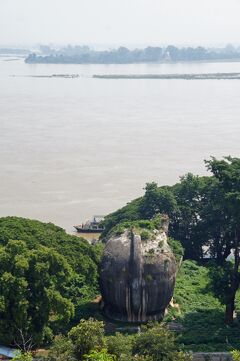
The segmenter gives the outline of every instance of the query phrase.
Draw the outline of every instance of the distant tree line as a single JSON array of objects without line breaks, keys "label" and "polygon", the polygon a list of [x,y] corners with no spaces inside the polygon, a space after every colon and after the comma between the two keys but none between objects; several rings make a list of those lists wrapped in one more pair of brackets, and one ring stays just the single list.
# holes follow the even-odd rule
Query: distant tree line
[{"label": "distant tree line", "polygon": [[215,48],[193,47],[187,47],[181,48],[171,45],[164,47],[156,47],[150,46],[143,49],[135,49],[131,50],[125,47],[119,47],[118,49],[101,51],[92,50],[87,46],[68,46],[59,50],[53,49],[47,46],[43,46],[40,48],[42,55],[38,55],[33,53],[28,56],[25,61],[28,63],[65,63],[88,64],[122,64],[154,62],[198,61],[230,60],[228,59],[236,60],[240,59],[240,48],[236,48],[231,45],[219,49]]}]

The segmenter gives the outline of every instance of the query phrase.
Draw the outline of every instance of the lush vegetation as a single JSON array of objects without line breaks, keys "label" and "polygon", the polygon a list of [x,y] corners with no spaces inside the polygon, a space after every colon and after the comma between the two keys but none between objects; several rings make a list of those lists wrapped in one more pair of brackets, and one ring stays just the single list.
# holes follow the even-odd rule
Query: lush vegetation
[{"label": "lush vegetation", "polygon": [[35,344],[50,341],[54,333],[67,329],[74,321],[74,314],[77,321],[81,315],[81,305],[95,295],[98,289],[98,264],[101,252],[101,246],[93,247],[81,238],[68,235],[62,229],[51,224],[45,224],[37,221],[13,217],[0,218],[0,341],[9,344],[23,344],[29,340]]},{"label": "lush vegetation", "polygon": [[[122,209],[108,216],[105,221],[105,230],[103,237],[107,236],[114,225],[124,221],[143,219],[152,219],[157,213],[166,213],[170,218],[170,236],[180,241],[185,251],[185,258],[202,262],[206,257],[210,257],[219,267],[212,267],[212,287],[216,295],[226,307],[225,320],[226,324],[233,324],[233,319],[236,293],[239,287],[240,277],[239,269],[240,261],[240,226],[239,222],[240,216],[240,159],[228,157],[222,160],[212,159],[206,162],[207,169],[211,172],[211,176],[199,177],[191,174],[181,177],[180,182],[171,187],[169,186],[158,187],[156,183],[148,183],[143,197],[132,202]],[[233,249],[232,262],[227,261]]]},{"label": "lush vegetation", "polygon": [[232,357],[234,361],[240,361],[240,351],[236,350],[234,350],[230,353],[232,353]]},{"label": "lush vegetation", "polygon": [[113,336],[107,336],[104,332],[104,322],[92,319],[87,320],[81,320],[79,324],[70,331],[67,336],[56,337],[48,356],[48,360],[55,361],[63,359],[90,361],[96,360],[103,361],[163,361],[187,361],[191,359],[189,355],[180,351],[174,334],[168,330],[165,326],[157,323],[149,324],[141,328],[141,333],[130,336],[118,333]]},{"label": "lush vegetation", "polygon": [[[0,342],[20,346],[24,352],[21,357],[28,361],[30,347],[54,342],[47,356],[50,361],[60,360],[145,361],[171,361],[188,359],[187,351],[222,351],[240,349],[239,331],[240,327],[236,314],[240,309],[240,295],[239,291],[240,277],[240,159],[228,157],[222,160],[212,159],[205,163],[211,175],[203,177],[186,174],[176,185],[159,187],[154,183],[147,183],[144,196],[133,201],[121,209],[106,217],[104,223],[105,229],[102,235],[103,242],[114,234],[119,234],[129,227],[138,231],[145,242],[153,236],[153,229],[164,227],[164,222],[169,219],[169,243],[179,260],[184,254],[184,259],[177,277],[173,303],[169,308],[165,320],[169,327],[177,327],[178,331],[173,335],[164,325],[154,324],[143,327],[140,334],[130,335],[105,331],[104,318],[97,304],[90,303],[98,292],[98,267],[102,252],[102,244],[92,246],[79,237],[68,235],[60,228],[53,225],[16,217],[0,218]],[[234,356],[237,361],[239,355],[236,350]],[[86,319],[93,316],[99,320]]]},{"label": "lush vegetation", "polygon": [[[55,337],[52,345],[47,357],[50,361],[65,360],[72,361],[77,359],[98,360],[143,361],[155,361],[154,352],[158,353],[160,348],[164,347],[165,333],[167,336],[167,341],[172,340],[174,341],[172,346],[167,343],[169,360],[175,360],[175,352],[183,351],[187,353],[202,351],[206,352],[223,351],[231,351],[234,349],[240,349],[240,341],[239,337],[240,327],[238,321],[231,327],[226,326],[223,321],[224,307],[212,291],[211,286],[211,275],[210,266],[199,266],[196,261],[185,260],[182,264],[181,268],[178,274],[174,296],[174,303],[169,307],[168,312],[165,318],[165,324],[159,325],[155,325],[156,328],[151,329],[143,327],[141,336],[134,334],[130,335],[117,332],[111,330],[111,333],[104,331],[109,328],[103,321],[102,315],[100,314],[97,306],[90,311],[100,320],[98,321],[92,319],[86,320],[81,320],[79,324],[73,327],[66,336],[60,334]],[[174,332],[174,338],[171,332],[167,331],[166,326],[171,328],[172,323],[180,327],[179,331]],[[240,293],[236,301],[237,310],[240,310]],[[178,353],[178,361],[184,356],[180,353]],[[146,349],[146,341],[149,347]],[[182,360],[188,359],[187,357]]]},{"label": "lush vegetation", "polygon": [[[212,290],[212,265],[198,265],[196,261],[185,260],[182,265],[177,277],[176,287],[174,293],[174,305],[168,309],[168,313],[165,318],[165,322],[176,322],[176,324],[181,325],[178,341],[184,351],[185,350],[208,352],[230,351],[235,348],[240,349],[240,341],[239,337],[240,329],[240,325],[237,318],[231,327],[224,324],[224,306],[216,296]],[[237,293],[236,302],[236,310],[240,311],[240,293]]]},{"label": "lush vegetation", "polygon": [[[126,229],[131,229],[141,234],[144,230],[148,232],[149,237],[153,236],[153,231],[157,229],[159,229],[159,230],[164,226],[164,222],[168,222],[168,217],[160,215],[157,215],[150,220],[143,220],[133,221],[133,220],[122,222],[118,224],[112,228],[110,234],[109,232],[109,236],[114,235],[119,235],[123,233]],[[146,234],[141,238],[146,239],[146,235]]]},{"label": "lush vegetation", "polygon": [[[108,233],[108,237],[117,235],[121,235],[125,231],[131,229],[136,233],[141,236],[142,241],[146,242],[151,239],[155,237],[154,231],[163,229],[168,226],[169,221],[168,216],[164,215],[156,214],[151,220],[125,221],[118,224],[111,229]],[[184,254],[184,250],[180,242],[170,237],[169,236],[168,242],[175,256],[177,263],[179,263],[182,259]]]}]

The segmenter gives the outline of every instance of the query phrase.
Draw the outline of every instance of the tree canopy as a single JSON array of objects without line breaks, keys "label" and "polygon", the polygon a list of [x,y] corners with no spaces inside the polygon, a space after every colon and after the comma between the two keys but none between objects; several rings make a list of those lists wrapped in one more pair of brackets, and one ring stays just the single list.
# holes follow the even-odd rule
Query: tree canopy
[{"label": "tree canopy", "polygon": [[0,247],[0,292],[1,296],[0,300],[0,332],[1,338],[6,342],[20,344],[22,334],[26,340],[33,337],[35,342],[41,342],[44,336],[44,329],[47,325],[51,314],[58,318],[68,322],[73,315],[74,311],[74,306],[68,298],[65,288],[71,276],[72,270],[64,258],[55,251],[44,246],[39,246],[38,249],[32,250],[27,249],[25,242],[17,240],[18,241],[9,241],[6,246]]},{"label": "tree canopy", "polygon": [[[223,277],[230,281],[219,289],[226,290],[225,297],[219,296],[226,305],[226,322],[233,323],[234,298],[240,282],[239,271],[240,257],[239,253],[240,241],[240,158],[225,157],[221,161],[213,158],[206,162],[207,169],[212,173],[208,176],[200,177],[190,173],[180,178],[179,182],[172,186],[164,186],[158,187],[155,182],[146,184],[144,196],[135,200],[116,212],[106,217],[103,238],[111,232],[112,227],[126,220],[150,220],[158,213],[167,213],[170,219],[169,236],[180,241],[185,251],[185,258],[195,260],[200,262],[207,258],[212,258],[224,271],[228,270],[229,274]],[[234,249],[234,264],[226,266],[227,259]]]},{"label": "tree canopy", "polygon": [[50,223],[46,224],[38,221],[14,217],[0,218],[0,340],[8,344],[20,344],[31,338],[33,343],[38,344],[51,338],[54,329],[58,329],[63,324],[68,324],[74,315],[74,309],[78,308],[84,298],[91,298],[96,294],[98,286],[98,264],[101,252],[101,247],[94,247],[90,245],[83,239],[69,235],[62,229]]}]

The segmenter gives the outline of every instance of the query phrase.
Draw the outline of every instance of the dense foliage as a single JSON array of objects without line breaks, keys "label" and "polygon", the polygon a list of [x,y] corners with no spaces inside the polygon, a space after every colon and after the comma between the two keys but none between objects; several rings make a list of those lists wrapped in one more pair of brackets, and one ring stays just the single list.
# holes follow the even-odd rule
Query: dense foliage
[{"label": "dense foliage", "polygon": [[230,353],[232,354],[233,361],[240,361],[240,351],[236,350],[234,350]]},{"label": "dense foliage", "polygon": [[[212,269],[219,266],[212,264],[198,265],[195,261],[185,260],[182,264],[180,271],[178,272],[174,294],[174,303],[173,307],[169,307],[168,313],[164,321],[173,321],[182,326],[178,340],[183,350],[190,350],[196,352],[200,351],[205,352],[227,351],[235,348],[240,349],[240,343],[239,336],[240,330],[240,326],[236,319],[234,323],[231,327],[224,324],[224,306],[212,290]],[[236,299],[236,311],[239,312],[240,308],[240,294],[238,291]]]},{"label": "dense foliage", "polygon": [[114,361],[116,360],[115,356],[108,353],[107,350],[108,349],[102,349],[99,351],[93,350],[88,354],[84,356],[84,361]]},{"label": "dense foliage", "polygon": [[106,217],[104,222],[105,230],[102,237],[106,238],[113,227],[118,224],[124,221],[149,220],[159,213],[168,214],[170,221],[169,235],[174,238],[179,240],[182,244],[185,250],[185,257],[200,260],[203,256],[203,252],[202,247],[204,244],[202,219],[198,216],[200,207],[198,201],[201,197],[202,190],[208,179],[207,177],[200,177],[189,174],[181,179],[182,180],[173,187],[167,186],[158,187],[156,183],[147,183],[144,196],[130,203],[121,209]]},{"label": "dense foliage", "polygon": [[6,342],[12,342],[21,343],[20,332],[23,334],[25,339],[34,336],[35,342],[41,342],[44,335],[44,328],[47,326],[51,313],[54,313],[56,318],[68,322],[73,314],[74,310],[74,306],[68,298],[65,288],[71,276],[71,269],[63,257],[53,250],[43,246],[39,246],[36,250],[29,250],[24,241],[9,241],[6,246],[0,247],[0,308],[1,312],[0,325],[0,337]]},{"label": "dense foliage", "polygon": [[[29,345],[36,345],[50,341],[56,336],[48,356],[49,361],[63,360],[142,361],[166,361],[185,360],[189,357],[179,351],[222,351],[240,349],[238,320],[234,318],[234,311],[240,311],[240,296],[239,291],[240,273],[240,159],[228,157],[221,160],[212,159],[206,163],[210,176],[200,177],[189,174],[180,178],[176,185],[158,187],[156,183],[147,183],[144,196],[133,201],[121,209],[107,216],[104,222],[105,229],[102,235],[103,242],[113,234],[121,233],[126,228],[135,228],[146,243],[151,237],[154,229],[161,228],[163,220],[170,219],[169,234],[169,243],[178,259],[182,258],[184,249],[185,259],[178,274],[174,295],[174,304],[169,308],[166,322],[173,321],[181,326],[177,339],[163,325],[155,324],[143,327],[140,334],[130,336],[118,333],[106,336],[101,314],[97,305],[87,303],[93,298],[98,290],[98,266],[102,251],[102,244],[91,246],[81,238],[66,234],[64,230],[49,223],[45,224],[37,221],[14,217],[0,218],[0,342],[20,346],[24,351],[22,355],[27,358]],[[94,314],[100,321],[87,318]]]},{"label": "dense foliage", "polygon": [[149,357],[151,361],[173,361],[188,360],[188,356],[178,351],[178,347],[175,341],[175,337],[173,333],[168,330],[163,326],[159,324],[152,324],[145,326],[143,326],[141,332],[136,337],[133,344],[133,354],[136,354]]},{"label": "dense foliage", "polygon": [[67,260],[76,273],[82,276],[85,284],[89,285],[94,288],[97,287],[97,265],[99,261],[101,253],[101,248],[95,247],[91,247],[84,239],[67,234],[63,229],[51,223],[45,223],[35,220],[26,219],[18,217],[7,217],[3,218],[0,218],[0,245],[6,245],[9,240],[21,240],[25,241],[29,249],[35,249],[40,245],[55,249],[58,253],[63,255]]},{"label": "dense foliage", "polygon": [[132,350],[134,340],[134,336],[131,336],[123,334],[117,331],[115,335],[108,336],[106,339],[107,348],[110,354],[111,354],[115,356],[117,361],[126,361],[131,360]]},{"label": "dense foliage", "polygon": [[97,321],[91,318],[87,321],[82,319],[79,324],[73,328],[71,330],[68,335],[70,340],[72,341],[74,354],[75,354],[76,358],[82,360],[84,356],[94,349],[100,349],[104,348],[105,344],[104,337],[104,323],[101,321]]},{"label": "dense foliage", "polygon": [[[151,239],[155,237],[154,231],[164,229],[164,227],[168,226],[169,220],[167,216],[165,215],[156,214],[151,220],[142,220],[134,221],[132,220],[119,223],[111,229],[108,233],[108,237],[115,235],[121,235],[125,231],[131,229],[136,233],[140,235],[142,240],[146,242]],[[184,250],[180,242],[170,237],[169,236],[168,242],[175,256],[177,262],[178,264],[181,260],[184,254]],[[103,241],[104,240],[105,236],[102,236]]]},{"label": "dense foliage", "polygon": [[[57,361],[59,356],[62,359],[59,351],[62,351],[66,358],[71,360],[71,358],[82,361],[168,361],[188,361],[192,358],[186,353],[179,351],[179,346],[173,333],[168,330],[165,326],[158,323],[153,323],[142,327],[140,333],[131,336],[118,333],[113,336],[107,336],[104,332],[104,323],[93,319],[81,320],[80,323],[69,332],[67,337],[57,337],[54,342],[49,354],[48,359],[52,361]],[[62,345],[66,345],[65,351]]]},{"label": "dense foliage", "polygon": [[74,310],[79,314],[78,309],[84,299],[89,299],[96,293],[98,285],[98,263],[101,251],[100,247],[92,247],[83,239],[65,234],[64,230],[51,224],[45,224],[37,221],[14,217],[0,218],[0,341],[10,344],[22,344],[30,338],[35,345],[51,339],[53,333],[69,324],[70,318],[73,322]]},{"label": "dense foliage", "polygon": [[[234,349],[240,349],[240,342],[239,338],[240,328],[237,322],[231,327],[226,326],[223,321],[224,307],[214,293],[211,286],[211,269],[214,265],[199,265],[194,261],[185,260],[182,265],[177,277],[174,295],[174,300],[173,305],[169,306],[165,321],[168,326],[173,323],[181,328],[175,334],[174,346],[177,351],[181,350],[185,352],[196,352],[200,351],[205,352],[230,351]],[[153,360],[147,353],[144,346],[140,352],[139,344],[148,340],[152,347],[156,347],[149,341],[156,339],[152,336],[152,332],[149,328],[148,334],[143,336],[139,342],[136,334],[129,335],[118,332],[112,335],[104,335],[104,340],[95,342],[96,352],[100,352],[101,347],[106,348],[108,353],[115,356],[117,361],[131,361],[134,354],[133,360]],[[74,355],[72,343],[69,337],[56,336],[50,355],[54,354],[51,361],[66,359]],[[91,320],[87,320],[81,329],[88,328],[93,334],[93,338],[96,329],[98,335],[99,326],[102,331],[102,323],[98,324]],[[236,300],[236,310],[240,311],[240,295],[238,292]],[[161,325],[156,337],[160,337],[164,332]],[[84,346],[86,341],[84,334],[77,339],[82,341]],[[147,328],[142,328],[142,333],[147,332]],[[67,358],[64,350],[68,350],[68,356]],[[101,317],[96,312],[95,317]],[[111,330],[113,325],[110,322]],[[178,354],[179,360],[182,360]],[[134,353],[137,352],[138,356]]]},{"label": "dense foliage", "polygon": [[[229,324],[233,323],[234,302],[240,279],[239,267],[240,263],[240,226],[239,222],[240,216],[240,159],[227,157],[222,160],[212,159],[206,162],[207,168],[212,174],[207,177],[201,177],[190,174],[180,178],[180,182],[171,187],[167,186],[158,187],[156,183],[147,183],[144,196],[132,202],[120,210],[106,217],[104,237],[109,233],[114,225],[127,220],[145,219],[149,220],[158,213],[167,213],[171,221],[169,232],[170,236],[180,241],[185,251],[185,258],[199,261],[203,261],[206,256],[215,260],[221,268],[224,273],[219,282],[217,288],[215,282],[215,292],[226,306],[225,322]],[[227,261],[233,249],[234,255],[234,261],[232,265]]]}]

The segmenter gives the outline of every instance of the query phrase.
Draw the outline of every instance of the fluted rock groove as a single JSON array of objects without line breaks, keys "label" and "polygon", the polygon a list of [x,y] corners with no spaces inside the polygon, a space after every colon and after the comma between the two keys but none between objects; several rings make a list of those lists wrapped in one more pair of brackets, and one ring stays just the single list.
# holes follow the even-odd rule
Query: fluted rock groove
[{"label": "fluted rock groove", "polygon": [[146,322],[150,320],[161,320],[168,305],[172,297],[174,288],[177,268],[175,258],[167,240],[168,218],[163,218],[161,227],[150,231],[141,227],[134,226],[122,229],[121,232],[113,233],[107,241],[105,248],[101,266],[100,278],[100,282],[103,299],[104,311],[107,316],[116,320],[131,322]]}]

